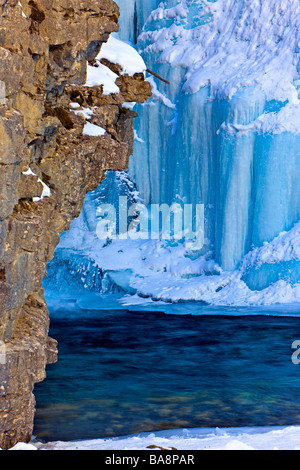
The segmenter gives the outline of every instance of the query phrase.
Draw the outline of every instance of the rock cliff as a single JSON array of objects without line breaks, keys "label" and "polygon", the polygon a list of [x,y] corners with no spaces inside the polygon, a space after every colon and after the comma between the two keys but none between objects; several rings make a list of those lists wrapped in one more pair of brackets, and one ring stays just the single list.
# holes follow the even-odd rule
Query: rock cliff
[{"label": "rock cliff", "polygon": [[[136,113],[122,106],[124,102],[135,101],[144,102],[151,94],[150,86],[141,73],[131,76],[122,74],[116,64],[104,63],[120,75],[116,82],[121,92],[104,96],[103,87],[85,87],[87,61],[92,62],[111,33],[118,30],[119,9],[112,0],[24,0],[2,0],[0,27],[0,294],[0,342],[2,354],[0,364],[0,448],[9,448],[21,440],[27,442],[31,439],[35,407],[34,384],[45,379],[45,366],[57,360],[57,342],[48,337],[49,317],[42,286],[47,264],[53,257],[61,233],[68,229],[72,220],[80,214],[85,194],[99,185],[107,170],[121,170],[127,167],[133,144],[133,123]],[[106,129],[105,135],[96,137],[84,135],[85,115],[79,112],[73,113],[69,103],[76,103],[77,109],[94,108],[92,123]]]}]

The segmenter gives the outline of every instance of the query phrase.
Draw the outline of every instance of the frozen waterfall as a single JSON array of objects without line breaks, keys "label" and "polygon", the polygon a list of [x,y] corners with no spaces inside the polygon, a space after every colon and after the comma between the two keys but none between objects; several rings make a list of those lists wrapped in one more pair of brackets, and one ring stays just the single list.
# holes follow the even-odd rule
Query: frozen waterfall
[{"label": "frozen waterfall", "polygon": [[[300,77],[300,5],[298,0],[240,0],[168,0],[164,2],[157,0],[117,0],[121,10],[119,39],[133,43],[149,68],[171,83],[167,85],[151,75],[146,75],[153,87],[153,97],[143,105],[136,105],[135,147],[128,172],[108,174],[104,183],[87,197],[82,214],[72,225],[70,232],[64,234],[56,256],[49,266],[46,288],[55,285],[64,290],[70,289],[60,276],[68,263],[72,265],[72,279],[82,291],[115,291],[172,302],[195,300],[221,305],[253,305],[294,302],[300,301]],[[96,237],[97,208],[101,202],[117,204],[119,196],[126,194],[133,203],[138,201],[146,204],[204,204],[204,245],[201,251],[190,254],[180,242],[172,244],[153,239],[111,240],[106,243]]]}]

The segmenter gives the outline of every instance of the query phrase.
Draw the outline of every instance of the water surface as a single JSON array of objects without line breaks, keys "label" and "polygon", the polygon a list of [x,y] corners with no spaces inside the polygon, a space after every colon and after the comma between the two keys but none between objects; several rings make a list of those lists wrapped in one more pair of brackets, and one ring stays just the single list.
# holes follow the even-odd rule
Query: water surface
[{"label": "water surface", "polygon": [[35,387],[37,406],[34,434],[41,440],[72,440],[119,436],[139,432],[178,428],[209,427],[255,426],[300,424],[300,365],[294,365],[291,360],[293,340],[300,339],[300,317],[251,316],[203,315],[168,315],[159,312],[118,310],[88,311],[77,316],[65,310],[61,312],[56,310],[51,322],[50,335],[59,341],[59,362],[47,367],[47,379]]}]

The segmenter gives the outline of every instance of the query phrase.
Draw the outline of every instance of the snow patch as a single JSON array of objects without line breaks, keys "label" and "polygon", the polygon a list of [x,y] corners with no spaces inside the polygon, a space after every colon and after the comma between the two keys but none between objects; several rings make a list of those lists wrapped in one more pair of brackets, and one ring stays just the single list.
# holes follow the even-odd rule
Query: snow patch
[{"label": "snow patch", "polygon": [[87,78],[85,86],[90,87],[103,86],[103,94],[108,95],[120,92],[119,87],[115,83],[118,77],[118,75],[113,72],[107,67],[102,64],[98,63],[97,66],[92,66],[87,63]]},{"label": "snow patch", "polygon": [[120,65],[122,68],[122,73],[132,76],[137,73],[145,73],[147,68],[144,61],[138,52],[130,45],[112,36],[110,36],[107,42],[102,45],[101,50],[96,59],[99,61],[102,59],[106,59],[112,63]]},{"label": "snow patch", "polygon": [[99,137],[99,136],[103,136],[106,132],[107,131],[103,128],[99,126],[93,124],[89,122],[87,122],[84,127],[83,134],[83,135]]},{"label": "snow patch", "polygon": [[143,60],[137,51],[130,45],[111,36],[110,36],[107,42],[102,45],[101,50],[96,59],[96,64],[93,66],[87,63],[87,79],[85,85],[89,87],[99,86],[103,86],[103,93],[106,95],[117,93],[120,91],[115,82],[119,76],[100,62],[102,59],[106,59],[112,63],[120,65],[122,68],[122,74],[126,74],[132,76],[136,73],[144,73],[146,70],[146,66]]},{"label": "snow patch", "polygon": [[213,428],[177,429],[158,432],[145,433],[117,438],[101,439],[64,442],[61,441],[44,444],[38,442],[33,444],[18,444],[16,449],[11,450],[84,450],[121,450],[125,451],[138,450],[154,451],[156,445],[158,451],[160,447],[167,449],[188,450],[192,451],[205,450],[300,450],[300,426],[289,426],[287,427],[257,427],[223,428],[225,429]]},{"label": "snow patch", "polygon": [[[51,191],[49,187],[39,178],[38,177],[38,182],[42,184],[43,186],[43,191],[41,197],[34,197],[32,201],[37,202],[45,198],[46,197],[50,197],[51,195]],[[28,170],[24,171],[23,172],[24,175],[31,175],[38,176],[29,168]]]}]

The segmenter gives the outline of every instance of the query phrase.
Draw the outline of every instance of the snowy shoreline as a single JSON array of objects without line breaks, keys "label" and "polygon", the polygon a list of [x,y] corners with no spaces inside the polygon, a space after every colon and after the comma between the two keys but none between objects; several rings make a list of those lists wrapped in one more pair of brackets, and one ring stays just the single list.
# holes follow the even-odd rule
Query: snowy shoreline
[{"label": "snowy shoreline", "polygon": [[133,435],[116,438],[76,441],[64,442],[60,441],[43,444],[35,441],[29,444],[19,443],[10,450],[96,450],[109,451],[113,450],[126,451],[155,451],[164,450],[177,451],[189,450],[193,451],[202,450],[300,450],[300,426],[268,427],[215,428],[203,428],[171,430]]}]

